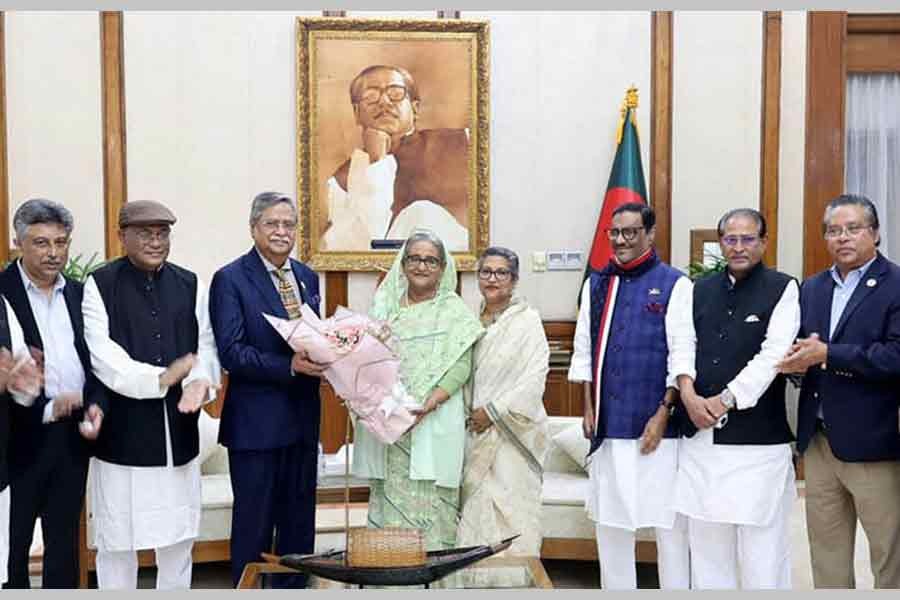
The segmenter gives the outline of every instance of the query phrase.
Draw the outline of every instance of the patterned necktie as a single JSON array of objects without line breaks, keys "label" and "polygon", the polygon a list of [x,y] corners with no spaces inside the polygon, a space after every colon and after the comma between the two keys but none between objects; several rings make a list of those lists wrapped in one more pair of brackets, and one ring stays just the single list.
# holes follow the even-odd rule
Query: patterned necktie
[{"label": "patterned necktie", "polygon": [[278,280],[278,289],[281,299],[290,319],[301,318],[301,309],[292,285],[285,276],[284,272],[279,269],[272,270],[272,272]]}]

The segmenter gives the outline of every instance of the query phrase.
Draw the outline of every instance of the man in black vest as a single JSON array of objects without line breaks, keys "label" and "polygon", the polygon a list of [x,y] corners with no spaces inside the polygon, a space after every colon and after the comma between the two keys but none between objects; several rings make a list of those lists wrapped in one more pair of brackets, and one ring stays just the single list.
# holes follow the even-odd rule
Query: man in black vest
[{"label": "man in black vest", "polygon": [[83,308],[86,341],[90,351],[93,370],[106,389],[110,405],[91,466],[90,499],[97,553],[97,582],[101,589],[136,588],[137,550],[155,548],[157,567],[157,589],[189,588],[191,579],[193,539],[198,535],[201,501],[199,451],[198,410],[205,401],[214,399],[220,372],[209,316],[206,290],[195,274],[166,261],[170,248],[170,231],[175,218],[169,209],[154,201],[127,202],[119,213],[119,236],[127,255],[109,263],[89,276],[85,286]]},{"label": "man in black vest", "polygon": [[32,407],[42,384],[42,376],[25,343],[23,332],[12,308],[4,298],[0,308],[0,584],[6,583],[9,545],[10,494],[8,467],[8,456],[10,428],[10,408],[14,403],[24,407]]},{"label": "man in black vest", "polygon": [[15,243],[22,255],[0,274],[0,290],[10,303],[23,330],[26,344],[41,354],[45,377],[42,393],[31,407],[11,405],[10,466],[11,487],[9,580],[6,588],[30,588],[29,553],[37,517],[41,519],[44,546],[42,588],[74,588],[78,586],[78,532],[91,448],[84,439],[96,439],[101,427],[105,398],[101,388],[91,372],[89,353],[84,340],[81,308],[83,285],[60,274],[67,262],[71,232],[74,224],[71,212],[60,204],[42,199],[32,199],[21,205],[14,215]]},{"label": "man in black vest", "polygon": [[790,443],[794,439],[786,418],[784,377],[777,372],[777,364],[794,340],[800,321],[797,283],[791,277],[765,267],[761,261],[766,245],[766,225],[763,216],[754,209],[736,209],[725,214],[718,223],[719,242],[728,269],[695,282],[692,304],[681,308],[690,312],[696,340],[695,371],[677,374],[684,412],[675,499],[676,509],[688,517],[693,587],[701,589],[728,589],[791,588],[789,518],[796,493]]}]

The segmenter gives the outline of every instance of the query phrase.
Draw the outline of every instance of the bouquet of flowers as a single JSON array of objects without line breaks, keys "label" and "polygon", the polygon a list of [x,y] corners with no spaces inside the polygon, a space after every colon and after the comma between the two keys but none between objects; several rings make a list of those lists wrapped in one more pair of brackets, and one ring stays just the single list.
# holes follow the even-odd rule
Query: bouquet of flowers
[{"label": "bouquet of flowers", "polygon": [[301,318],[288,320],[265,314],[267,320],[295,351],[306,351],[310,360],[328,365],[323,374],[338,395],[367,430],[385,444],[393,443],[411,427],[416,420],[409,410],[417,406],[415,399],[406,391],[399,374],[399,358],[393,349],[395,342],[389,326],[385,323],[340,306],[329,319],[320,319],[305,303],[301,308]]}]

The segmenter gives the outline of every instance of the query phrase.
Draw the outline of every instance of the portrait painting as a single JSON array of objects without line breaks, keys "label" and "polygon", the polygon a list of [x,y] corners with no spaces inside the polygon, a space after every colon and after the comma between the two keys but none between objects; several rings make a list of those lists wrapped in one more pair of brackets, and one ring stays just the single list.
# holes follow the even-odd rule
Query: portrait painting
[{"label": "portrait painting", "polygon": [[371,271],[389,267],[397,250],[412,232],[422,229],[433,231],[454,255],[459,269],[472,269],[478,253],[488,246],[489,192],[488,23],[450,19],[428,20],[392,20],[333,18],[297,18],[298,197],[300,214],[298,245],[301,258],[317,270]]}]

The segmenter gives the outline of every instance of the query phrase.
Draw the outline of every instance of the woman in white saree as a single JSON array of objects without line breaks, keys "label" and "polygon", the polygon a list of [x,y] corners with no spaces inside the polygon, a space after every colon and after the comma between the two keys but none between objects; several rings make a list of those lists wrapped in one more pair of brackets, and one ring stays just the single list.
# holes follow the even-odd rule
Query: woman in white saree
[{"label": "woman in white saree", "polygon": [[[479,288],[483,296],[481,319],[488,331],[475,346],[472,376],[465,389],[468,432],[461,495],[462,507],[457,542],[459,546],[494,543],[509,535],[521,535],[504,554],[522,556],[539,556],[541,543],[540,514],[543,464],[548,443],[547,416],[542,402],[549,362],[549,349],[539,313],[522,299],[513,298],[519,262],[515,252],[494,246],[485,251],[478,263]],[[516,575],[505,569],[467,571],[467,586],[517,585],[505,580]]]}]

